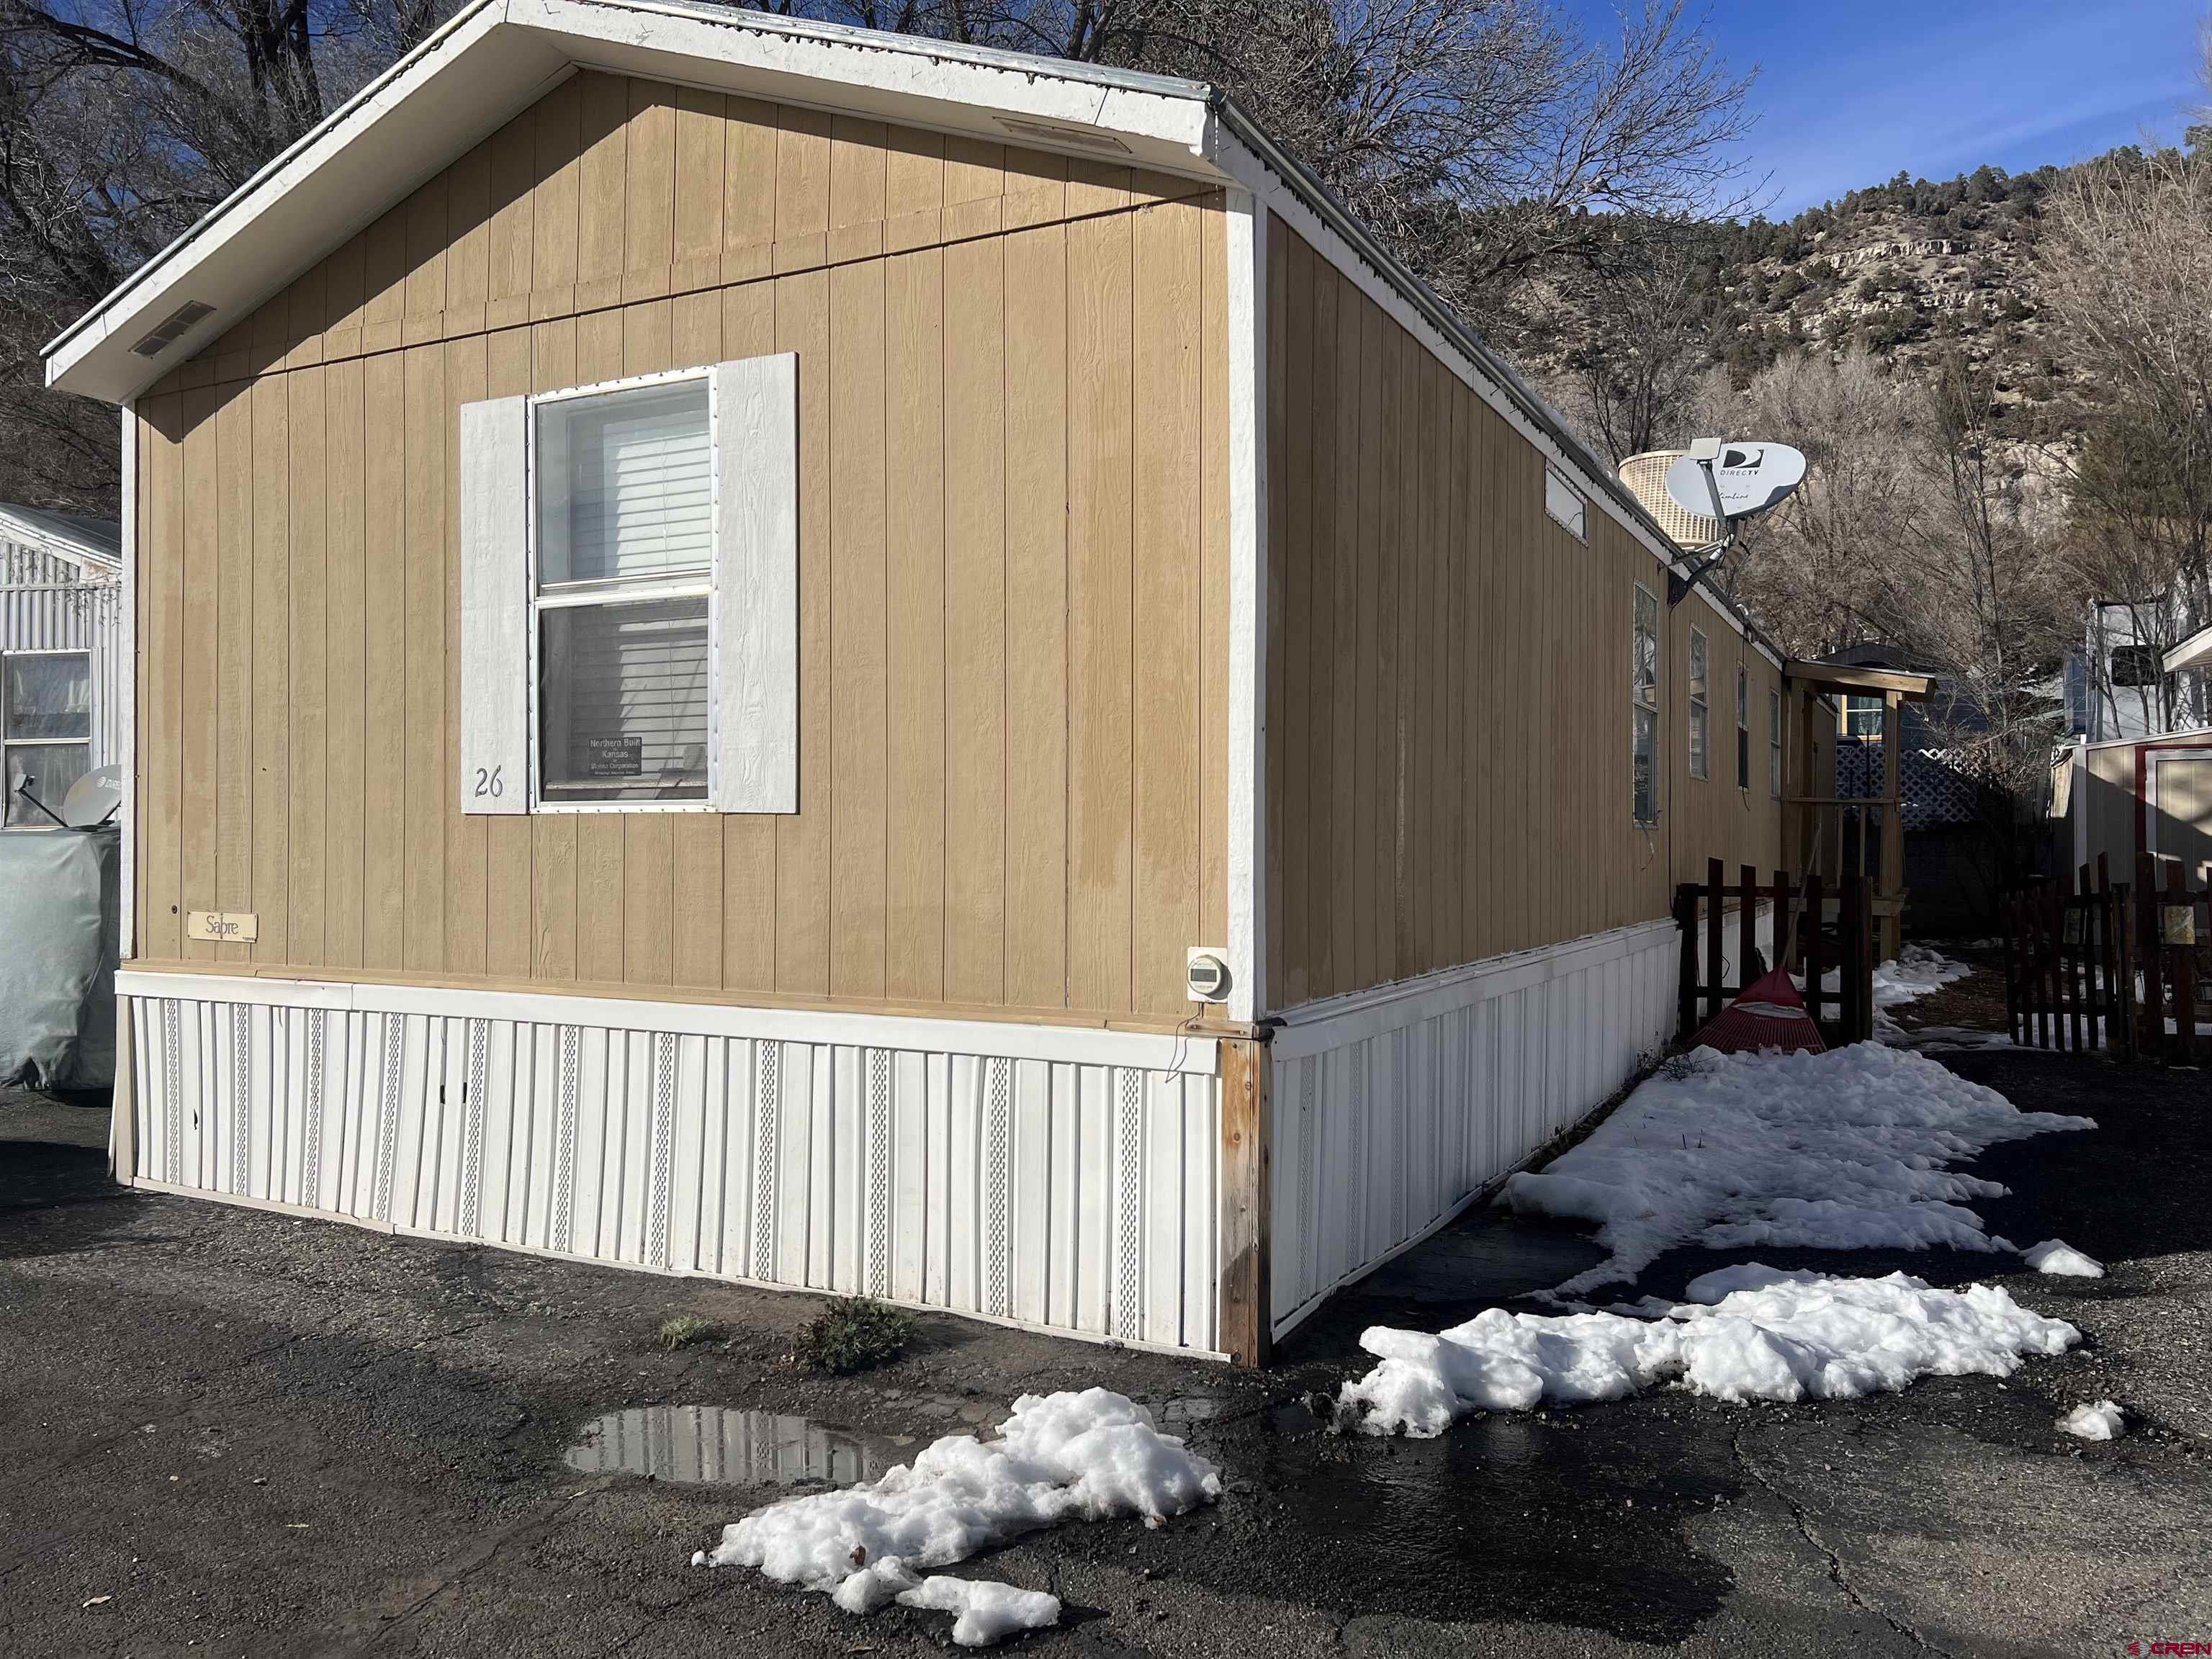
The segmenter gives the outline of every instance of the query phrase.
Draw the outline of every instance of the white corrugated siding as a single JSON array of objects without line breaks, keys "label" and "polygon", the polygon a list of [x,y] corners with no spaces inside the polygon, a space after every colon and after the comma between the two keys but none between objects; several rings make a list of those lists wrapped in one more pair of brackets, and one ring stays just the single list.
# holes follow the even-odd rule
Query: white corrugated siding
[{"label": "white corrugated siding", "polygon": [[94,697],[92,764],[98,766],[127,760],[127,702],[121,583],[116,577],[89,580],[81,568],[31,547],[0,541],[0,653],[20,650],[83,650],[92,653]]},{"label": "white corrugated siding", "polygon": [[1662,1048],[1674,1023],[1680,934],[1662,921],[1413,981],[1382,997],[1367,995],[1291,1014],[1275,1041],[1271,1151],[1273,1172],[1272,1305],[1275,1334],[1282,1335],[1316,1310],[1328,1294],[1423,1236],[1613,1093],[1635,1070],[1639,1055]]},{"label": "white corrugated siding", "polygon": [[1061,1331],[1210,1352],[1215,1349],[1220,1116],[1211,1044],[1192,1045],[1192,1068],[1157,1069],[1159,1038],[1125,1038],[1141,1065],[1097,1063],[1112,1034],[1086,1033],[1086,1059],[1026,1057],[1018,1050],[1036,1028],[1003,1027],[1007,1053],[981,1054],[909,1046],[920,1021],[884,1022],[884,1046],[868,1042],[866,1016],[841,1020],[855,1042],[728,1034],[742,1011],[699,1009],[705,1032],[559,1023],[557,996],[529,999],[554,1019],[471,1016],[514,1006],[500,994],[438,993],[452,1014],[427,1014],[373,987],[270,988],[238,981],[234,997],[143,995],[149,975],[132,988],[135,1179],[312,1209],[407,1231],[638,1267],[890,1299]]}]

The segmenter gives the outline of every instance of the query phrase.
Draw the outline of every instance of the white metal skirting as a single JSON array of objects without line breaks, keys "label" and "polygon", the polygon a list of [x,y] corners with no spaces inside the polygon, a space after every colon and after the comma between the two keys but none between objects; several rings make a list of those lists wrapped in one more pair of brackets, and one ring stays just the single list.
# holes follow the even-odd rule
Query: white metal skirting
[{"label": "white metal skirting", "polygon": [[326,1213],[375,1226],[654,1270],[887,1299],[1084,1336],[1212,1354],[1215,1351],[1220,1118],[1213,1044],[1134,1034],[492,993],[124,973],[135,1060],[131,1173],[148,1184]]},{"label": "white metal skirting", "polygon": [[1607,1098],[1672,1033],[1680,941],[1672,922],[1657,922],[1436,975],[1372,993],[1290,1012],[1273,1046],[1272,1146],[1272,1310],[1279,1338],[1313,1312],[1330,1291],[1364,1273],[1456,1214],[1468,1200]]}]

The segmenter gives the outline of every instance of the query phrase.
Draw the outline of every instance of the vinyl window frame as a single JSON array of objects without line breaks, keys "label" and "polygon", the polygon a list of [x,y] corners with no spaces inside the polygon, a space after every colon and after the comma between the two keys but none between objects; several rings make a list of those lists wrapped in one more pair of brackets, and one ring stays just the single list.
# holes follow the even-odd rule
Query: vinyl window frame
[{"label": "vinyl window frame", "polygon": [[[1635,584],[1632,599],[1631,772],[1632,819],[1636,824],[1647,828],[1656,824],[1659,817],[1658,783],[1660,712],[1661,612],[1657,595],[1640,582]],[[1650,763],[1646,776],[1647,798],[1638,810],[1636,775],[1637,745],[1643,732],[1649,732]],[[1648,654],[1644,646],[1647,637],[1650,642]],[[1645,678],[1647,662],[1650,673]]]},{"label": "vinyl window frame", "polygon": [[[94,651],[88,647],[0,648],[0,789],[7,798],[0,805],[0,823],[9,830],[51,830],[63,827],[30,809],[23,821],[7,822],[15,805],[15,790],[7,759],[16,749],[84,748],[87,760],[84,776],[96,769],[94,751],[98,745],[100,688]],[[10,711],[7,708],[8,665],[18,658],[82,658],[91,698],[87,708],[87,730],[83,737],[16,738],[7,736]],[[62,801],[40,799],[58,817],[62,812]]]},{"label": "vinyl window frame", "polygon": [[[720,781],[720,728],[721,576],[720,426],[718,392],[712,363],[635,375],[528,395],[525,401],[525,485],[527,576],[526,647],[528,812],[538,813],[719,812]],[[702,796],[696,800],[562,800],[546,797],[541,697],[542,612],[545,610],[698,598],[707,598],[706,777]],[[561,403],[618,395],[696,380],[703,385],[707,395],[709,555],[705,579],[628,585],[605,581],[561,584],[550,596],[542,592],[538,410]]]},{"label": "vinyl window frame", "polygon": [[1883,697],[1847,694],[1842,698],[1838,735],[1848,738],[1866,741],[1881,741],[1885,736],[1886,708]]},{"label": "vinyl window frame", "polygon": [[1751,736],[1748,667],[1747,663],[1739,661],[1736,676],[1736,738],[1737,787],[1747,792],[1751,788]]},{"label": "vinyl window frame", "polygon": [[1711,654],[1706,633],[1693,625],[1688,631],[1688,672],[1686,678],[1687,730],[1687,767],[1691,779],[1709,781],[1711,772],[1710,672]]},{"label": "vinyl window frame", "polygon": [[1778,801],[1783,798],[1784,751],[1785,743],[1783,696],[1779,688],[1769,688],[1770,732],[1769,758],[1770,798]]}]

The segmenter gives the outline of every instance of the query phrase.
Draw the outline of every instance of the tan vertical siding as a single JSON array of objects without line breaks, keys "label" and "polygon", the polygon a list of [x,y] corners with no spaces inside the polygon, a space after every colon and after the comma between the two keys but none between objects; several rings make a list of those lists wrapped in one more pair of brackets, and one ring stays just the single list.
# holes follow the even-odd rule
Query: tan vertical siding
[{"label": "tan vertical siding", "polygon": [[[1667,915],[1674,881],[1703,878],[1707,856],[1771,870],[1780,856],[1780,809],[1767,788],[1765,698],[1778,673],[1700,592],[1667,614],[1664,572],[1649,552],[1593,502],[1581,542],[1548,515],[1542,455],[1419,342],[1278,219],[1270,227],[1267,847],[1271,1004],[1279,1007]],[[1634,588],[1639,580],[1662,601],[1660,823],[1632,823],[1629,675]],[[1688,629],[1694,618],[1712,650],[1713,779],[1691,781],[1686,761]],[[1735,785],[1734,672],[1739,659],[1751,669],[1752,787]]]},{"label": "tan vertical siding", "polygon": [[[1226,943],[1227,251],[1221,198],[1194,184],[599,73],[567,81],[141,400],[147,721],[143,936],[149,961],[219,952],[184,943],[169,907],[256,908],[264,969],[656,989],[885,1006],[996,1006],[1109,1018],[1182,1019],[1185,948]],[[456,449],[461,403],[779,350],[800,357],[801,811],[783,818],[674,814],[462,815],[449,776],[459,731]]]}]

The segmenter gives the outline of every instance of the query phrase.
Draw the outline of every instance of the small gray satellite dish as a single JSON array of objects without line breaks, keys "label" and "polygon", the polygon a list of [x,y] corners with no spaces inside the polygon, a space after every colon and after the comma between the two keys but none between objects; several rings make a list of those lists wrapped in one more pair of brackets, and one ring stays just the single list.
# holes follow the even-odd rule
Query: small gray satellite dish
[{"label": "small gray satellite dish", "polygon": [[[1713,503],[1700,460],[1708,458],[1723,516],[1730,520],[1754,515],[1775,506],[1801,483],[1806,473],[1806,459],[1798,450],[1783,444],[1729,440],[1715,445],[1709,441],[1677,459],[1667,471],[1663,483],[1668,497],[1686,512],[1702,518],[1713,517]],[[1702,458],[1698,450],[1717,452]]]},{"label": "small gray satellite dish", "polygon": [[80,777],[68,791],[62,806],[62,818],[70,828],[90,828],[103,823],[119,808],[122,799],[122,768],[118,765],[105,765]]}]

